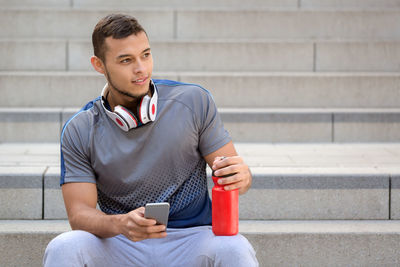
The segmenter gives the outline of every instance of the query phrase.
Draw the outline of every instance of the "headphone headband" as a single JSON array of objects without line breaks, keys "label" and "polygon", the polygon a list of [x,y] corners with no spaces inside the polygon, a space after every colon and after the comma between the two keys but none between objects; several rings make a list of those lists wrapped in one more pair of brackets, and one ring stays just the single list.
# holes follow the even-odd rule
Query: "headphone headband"
[{"label": "headphone headband", "polygon": [[106,107],[106,95],[108,92],[108,83],[106,83],[102,91],[101,96],[102,105],[108,117],[121,129],[126,132],[131,129],[136,128],[145,124],[151,121],[155,120],[157,112],[158,92],[156,87],[152,80],[150,80],[150,89],[152,92],[152,98],[147,95],[143,96],[137,108],[137,112],[139,119],[136,118],[135,114],[128,109],[120,105],[114,107],[114,112],[110,110]]}]

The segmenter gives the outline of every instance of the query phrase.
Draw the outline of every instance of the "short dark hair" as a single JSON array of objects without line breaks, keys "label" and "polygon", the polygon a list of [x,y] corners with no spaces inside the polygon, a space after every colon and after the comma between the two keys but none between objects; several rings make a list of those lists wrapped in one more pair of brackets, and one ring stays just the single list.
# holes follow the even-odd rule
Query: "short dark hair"
[{"label": "short dark hair", "polygon": [[100,20],[95,27],[92,36],[92,42],[94,51],[94,55],[101,59],[105,63],[105,53],[106,49],[105,40],[106,38],[111,36],[116,39],[122,39],[127,37],[133,34],[136,35],[141,32],[146,33],[143,27],[139,23],[136,18],[129,15],[119,14],[110,14]]}]

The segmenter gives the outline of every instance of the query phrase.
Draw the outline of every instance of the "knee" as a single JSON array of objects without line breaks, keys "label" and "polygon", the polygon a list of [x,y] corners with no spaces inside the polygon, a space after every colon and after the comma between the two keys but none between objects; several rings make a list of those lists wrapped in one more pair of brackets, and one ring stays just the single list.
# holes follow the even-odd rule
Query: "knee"
[{"label": "knee", "polygon": [[73,261],[81,259],[80,254],[85,247],[90,247],[88,243],[93,242],[96,238],[95,236],[87,232],[83,231],[70,231],[59,235],[49,242],[45,251],[43,262],[45,266],[57,266],[53,263],[62,263],[64,259],[68,259]]},{"label": "knee", "polygon": [[259,266],[256,258],[254,249],[253,248],[246,238],[239,234],[232,237],[219,237],[219,239],[214,246],[215,252],[215,259],[216,263],[220,262],[221,265],[216,264],[216,266],[230,266],[222,263],[228,263],[226,262],[235,263],[234,266]]},{"label": "knee", "polygon": [[232,236],[227,237],[223,236],[217,237],[218,241],[214,243],[214,247],[216,254],[221,255],[239,255],[245,253],[250,250],[251,246],[247,240],[247,239],[240,235],[236,235],[238,236]]},{"label": "knee", "polygon": [[70,231],[59,235],[49,242],[48,247],[47,245],[46,251],[53,252],[62,252],[64,253],[68,251],[75,250],[81,246],[85,246],[85,243],[90,242],[90,239],[93,239],[93,235],[87,232],[77,230],[79,231]]}]

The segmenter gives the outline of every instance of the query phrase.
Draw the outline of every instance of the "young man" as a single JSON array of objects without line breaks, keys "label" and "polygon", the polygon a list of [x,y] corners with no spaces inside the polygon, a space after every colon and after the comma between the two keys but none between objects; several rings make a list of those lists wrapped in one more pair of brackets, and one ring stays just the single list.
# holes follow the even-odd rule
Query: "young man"
[{"label": "young man", "polygon": [[[251,174],[248,167],[237,154],[228,134],[224,129],[215,105],[209,92],[199,86],[164,80],[152,80],[153,61],[147,34],[134,17],[114,13],[104,18],[96,25],[92,37],[94,52],[91,62],[95,70],[103,74],[107,80],[101,96],[88,104],[65,124],[61,137],[61,185],[69,221],[73,231],[62,234],[51,241],[45,251],[44,266],[258,266],[254,250],[245,238],[239,234],[235,236],[215,236],[211,230],[211,202],[208,195],[206,177],[206,163],[214,170],[216,176],[232,175],[218,181],[228,190],[238,189],[241,195],[251,187]],[[144,204],[168,201],[170,205],[168,228],[144,217]],[[101,210],[96,209],[97,202]]]}]

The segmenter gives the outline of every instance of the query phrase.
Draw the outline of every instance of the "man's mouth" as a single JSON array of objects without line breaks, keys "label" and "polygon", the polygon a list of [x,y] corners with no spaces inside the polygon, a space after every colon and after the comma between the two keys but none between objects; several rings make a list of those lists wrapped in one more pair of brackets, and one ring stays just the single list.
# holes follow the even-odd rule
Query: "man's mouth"
[{"label": "man's mouth", "polygon": [[140,85],[144,84],[147,80],[149,78],[147,77],[143,77],[145,78],[141,78],[133,81],[133,83]]}]

